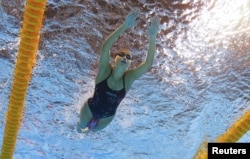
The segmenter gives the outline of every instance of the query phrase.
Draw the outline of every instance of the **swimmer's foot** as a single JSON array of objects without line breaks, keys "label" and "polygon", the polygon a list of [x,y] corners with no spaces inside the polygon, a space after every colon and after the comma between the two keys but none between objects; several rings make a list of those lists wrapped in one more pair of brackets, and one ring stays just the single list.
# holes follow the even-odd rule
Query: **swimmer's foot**
[{"label": "swimmer's foot", "polygon": [[93,129],[97,126],[99,119],[92,118],[87,125],[88,126],[83,127],[80,123],[79,121],[77,124],[77,132],[81,133],[85,133],[91,131],[89,130],[93,131]]},{"label": "swimmer's foot", "polygon": [[85,133],[89,131],[89,128],[88,127],[84,128],[83,129],[78,121],[77,125],[77,129],[76,129],[78,133]]}]

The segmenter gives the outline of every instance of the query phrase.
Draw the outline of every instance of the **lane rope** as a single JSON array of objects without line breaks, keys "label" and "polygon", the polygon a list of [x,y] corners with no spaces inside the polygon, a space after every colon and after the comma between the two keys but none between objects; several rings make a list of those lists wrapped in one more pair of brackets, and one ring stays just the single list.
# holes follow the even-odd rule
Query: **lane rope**
[{"label": "lane rope", "polygon": [[24,13],[24,17],[21,31],[20,32],[20,43],[17,57],[17,61],[15,67],[14,74],[12,86],[6,118],[6,122],[4,134],[1,154],[0,159],[12,159],[15,147],[16,141],[21,123],[23,112],[24,105],[26,97],[26,94],[34,65],[38,48],[40,31],[41,30],[44,13],[45,7],[47,0],[27,0]]},{"label": "lane rope", "polygon": [[[220,143],[224,142],[228,142],[231,143],[236,142],[244,135],[250,130],[250,110],[245,113],[236,121],[232,124],[230,128],[228,128],[226,132],[218,137],[216,140],[216,142]],[[207,153],[208,155],[207,148],[207,141],[204,141],[198,149],[197,153],[195,154],[194,159],[207,159]]]}]

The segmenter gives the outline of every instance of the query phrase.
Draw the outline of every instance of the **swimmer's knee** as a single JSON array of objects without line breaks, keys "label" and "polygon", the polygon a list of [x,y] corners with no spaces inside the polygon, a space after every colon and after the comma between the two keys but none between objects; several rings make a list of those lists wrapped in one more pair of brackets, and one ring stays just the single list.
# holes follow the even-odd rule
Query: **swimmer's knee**
[{"label": "swimmer's knee", "polygon": [[82,133],[83,131],[83,129],[77,125],[76,131],[79,133]]},{"label": "swimmer's knee", "polygon": [[85,122],[78,121],[77,124],[77,125],[76,129],[78,133],[80,133],[84,132],[85,129],[87,129],[87,124],[85,124]]},{"label": "swimmer's knee", "polygon": [[91,129],[89,129],[88,124],[89,123],[81,123],[79,120],[77,123],[77,128],[76,129],[78,133],[83,133],[91,131],[94,132],[100,131],[106,127],[108,125],[103,126],[105,125],[98,126],[98,125]]},{"label": "swimmer's knee", "polygon": [[105,128],[110,124],[108,123],[98,123],[98,125],[92,129],[90,130],[94,132],[103,130]]},{"label": "swimmer's knee", "polygon": [[106,126],[103,127],[102,125],[102,127],[98,126],[94,127],[96,128],[91,129],[92,132],[95,132],[103,130]]}]

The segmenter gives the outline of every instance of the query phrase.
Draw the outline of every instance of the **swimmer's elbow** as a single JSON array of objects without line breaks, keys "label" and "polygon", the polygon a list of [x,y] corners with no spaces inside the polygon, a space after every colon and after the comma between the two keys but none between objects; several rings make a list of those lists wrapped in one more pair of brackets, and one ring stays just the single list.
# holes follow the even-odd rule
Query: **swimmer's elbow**
[{"label": "swimmer's elbow", "polygon": [[109,52],[110,47],[106,46],[108,45],[104,43],[101,47],[101,52]]},{"label": "swimmer's elbow", "polygon": [[143,63],[141,65],[144,71],[145,74],[152,66],[153,65],[153,61],[150,60],[150,61],[141,62]]},{"label": "swimmer's elbow", "polygon": [[146,61],[144,62],[144,66],[145,64],[147,68],[148,67],[149,70],[153,64],[154,59],[154,55],[150,56],[151,55],[148,55]]},{"label": "swimmer's elbow", "polygon": [[151,68],[153,64],[153,60],[150,60],[148,63],[148,69],[150,69]]}]

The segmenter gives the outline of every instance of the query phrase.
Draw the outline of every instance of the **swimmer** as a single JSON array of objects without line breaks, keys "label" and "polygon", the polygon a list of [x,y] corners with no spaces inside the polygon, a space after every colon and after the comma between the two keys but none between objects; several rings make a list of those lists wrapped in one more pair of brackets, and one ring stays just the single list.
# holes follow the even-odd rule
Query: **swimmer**
[{"label": "swimmer", "polygon": [[147,53],[146,60],[134,69],[128,70],[128,68],[132,61],[132,52],[128,49],[122,49],[117,53],[115,57],[114,66],[110,65],[110,50],[112,46],[120,35],[125,32],[128,28],[132,28],[135,24],[135,21],[139,14],[139,10],[132,10],[127,16],[124,23],[107,38],[103,44],[101,48],[101,52],[98,69],[98,73],[95,80],[95,88],[93,96],[86,101],[82,107],[80,111],[80,119],[77,124],[77,130],[79,133],[83,132],[92,131],[96,131],[101,130],[107,126],[113,119],[115,115],[118,106],[123,99],[130,88],[133,82],[143,75],[152,66],[154,58],[156,46],[156,38],[159,28],[160,19],[156,16],[152,18],[150,27],[148,28],[149,40],[149,49]]}]

